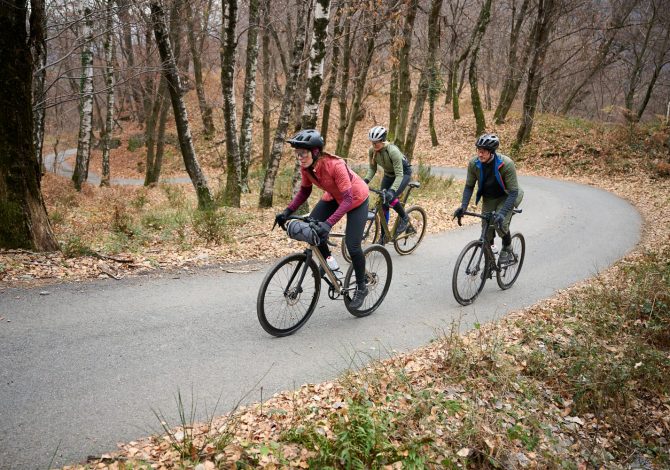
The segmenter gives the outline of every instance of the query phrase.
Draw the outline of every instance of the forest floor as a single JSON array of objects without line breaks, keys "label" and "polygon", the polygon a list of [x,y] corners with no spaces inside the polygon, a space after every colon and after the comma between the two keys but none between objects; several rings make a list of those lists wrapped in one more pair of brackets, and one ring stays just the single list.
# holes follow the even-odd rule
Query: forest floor
[{"label": "forest floor", "polygon": [[[166,434],[119,445],[120,450],[85,464],[90,468],[422,468],[667,468],[670,464],[670,168],[667,126],[611,126],[541,115],[532,140],[515,158],[520,172],[575,181],[603,188],[628,200],[643,214],[643,238],[636,250],[597,277],[574,286],[545,301],[460,336],[458,326],[422,349],[363,367],[328,383],[308,384],[203,423],[183,422],[173,428],[166,424]],[[214,221],[199,222],[190,215],[194,206],[189,187],[86,189],[79,195],[50,174],[44,179],[45,197],[57,234],[64,243],[64,254],[40,255],[24,252],[0,252],[0,278],[5,286],[109,276],[116,277],[265,258],[262,251],[278,256],[293,249],[281,232],[270,232],[273,214],[288,200],[290,172],[287,168],[275,210],[256,210],[254,193],[245,197],[243,209],[220,209],[224,230]],[[415,154],[424,164],[463,167],[472,152],[472,122],[443,123],[442,146],[434,150],[420,147]],[[415,201],[428,208],[430,232],[452,229],[450,217],[463,185],[432,181]],[[504,143],[513,141],[514,122],[498,129]],[[365,155],[365,141],[356,142],[353,154]],[[133,162],[126,166],[131,176]]]}]

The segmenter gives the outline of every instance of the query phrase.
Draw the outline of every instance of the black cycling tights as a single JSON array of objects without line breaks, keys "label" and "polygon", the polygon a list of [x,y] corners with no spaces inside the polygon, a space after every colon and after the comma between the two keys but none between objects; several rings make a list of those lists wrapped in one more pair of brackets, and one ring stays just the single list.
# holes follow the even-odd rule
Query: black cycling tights
[{"label": "black cycling tights", "polygon": [[[407,186],[411,178],[411,174],[405,174],[400,184],[396,193],[396,197],[399,199],[403,191]],[[384,175],[380,184],[381,189],[386,189],[390,188],[395,180],[395,176]],[[399,201],[392,208],[397,212],[400,217],[407,217],[403,207],[401,202]],[[388,205],[384,205],[385,212],[388,212]]]},{"label": "black cycling tights", "polygon": [[[347,221],[345,233],[346,246],[351,257],[356,277],[357,283],[362,289],[365,285],[365,260],[361,245],[365,224],[367,220],[368,208],[368,200],[366,199],[362,204],[347,213]],[[324,221],[337,210],[339,205],[336,200],[328,201],[320,200],[311,212],[310,216],[319,221]],[[325,242],[318,246],[320,251],[325,258],[331,254],[328,246]]]}]

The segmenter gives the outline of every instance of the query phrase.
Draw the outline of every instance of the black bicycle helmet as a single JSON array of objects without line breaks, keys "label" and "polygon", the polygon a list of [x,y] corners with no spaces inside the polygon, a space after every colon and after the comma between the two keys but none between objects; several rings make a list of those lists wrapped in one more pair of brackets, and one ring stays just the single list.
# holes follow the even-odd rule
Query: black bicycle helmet
[{"label": "black bicycle helmet", "polygon": [[382,126],[375,126],[369,130],[369,134],[368,135],[369,141],[374,143],[379,142],[385,142],[387,135],[387,129]]},{"label": "black bicycle helmet", "polygon": [[300,131],[291,138],[286,141],[294,148],[309,149],[317,148],[320,150],[322,150],[324,146],[324,141],[321,135],[317,130],[313,129],[306,129]]},{"label": "black bicycle helmet", "polygon": [[495,134],[487,134],[480,136],[475,144],[477,148],[481,148],[487,150],[491,152],[495,152],[499,146],[500,142],[499,137]]}]

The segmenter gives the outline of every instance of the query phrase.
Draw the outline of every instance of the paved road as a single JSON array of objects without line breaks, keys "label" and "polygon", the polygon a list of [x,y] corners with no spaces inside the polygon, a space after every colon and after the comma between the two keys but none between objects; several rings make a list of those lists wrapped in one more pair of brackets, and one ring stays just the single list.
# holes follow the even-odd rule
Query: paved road
[{"label": "paved road", "polygon": [[512,289],[500,292],[495,282],[489,282],[474,305],[461,308],[452,297],[450,283],[454,260],[466,242],[478,236],[479,229],[474,225],[427,238],[415,254],[402,258],[393,252],[394,274],[392,289],[382,307],[370,317],[358,319],[349,315],[342,304],[323,297],[313,317],[296,335],[278,340],[267,335],[257,322],[255,307],[256,292],[267,267],[247,274],[230,274],[214,269],[192,275],[100,281],[29,290],[0,289],[0,315],[12,322],[0,321],[0,468],[45,468],[55,452],[55,464],[74,462],[115,448],[115,443],[143,436],[158,428],[152,407],[174,419],[176,412],[174,397],[178,389],[188,396],[194,393],[199,411],[209,410],[220,397],[218,412],[225,412],[246,393],[250,402],[268,396],[273,392],[335,377],[349,366],[351,357],[377,357],[390,350],[404,351],[425,344],[458,320],[464,329],[531,304],[606,267],[632,249],[638,241],[641,222],[639,215],[626,201],[592,187],[531,177],[520,177],[526,193],[522,215],[515,217],[513,228],[523,232],[527,241],[527,256],[521,276]]}]

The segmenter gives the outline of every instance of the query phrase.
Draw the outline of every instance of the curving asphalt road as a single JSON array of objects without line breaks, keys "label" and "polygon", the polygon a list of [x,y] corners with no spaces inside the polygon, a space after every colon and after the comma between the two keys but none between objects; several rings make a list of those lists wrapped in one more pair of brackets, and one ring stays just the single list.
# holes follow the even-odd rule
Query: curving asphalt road
[{"label": "curving asphalt road", "polygon": [[[45,468],[55,453],[54,465],[68,464],[115,448],[115,443],[139,438],[159,428],[152,409],[161,410],[175,423],[177,391],[190,398],[193,391],[200,417],[220,399],[216,414],[227,412],[238,400],[257,401],[281,390],[330,379],[357,362],[424,345],[457,320],[464,330],[476,323],[490,321],[548,296],[611,265],[638,244],[642,219],[630,204],[606,192],[582,185],[533,177],[520,177],[525,192],[524,213],[514,218],[513,229],[524,232],[527,242],[527,254],[522,273],[512,290],[500,291],[495,282],[488,282],[474,306],[460,307],[452,297],[450,285],[454,261],[466,242],[480,235],[477,225],[427,237],[416,253],[403,258],[392,252],[394,273],[392,288],[380,309],[370,317],[359,319],[350,316],[340,302],[330,301],[324,294],[315,313],[306,325],[294,336],[278,339],[268,336],[257,323],[255,303],[257,291],[269,263],[256,272],[231,274],[214,269],[192,274],[66,284],[40,289],[0,289],[0,349],[0,468]],[[463,178],[463,171],[440,170]]]}]

